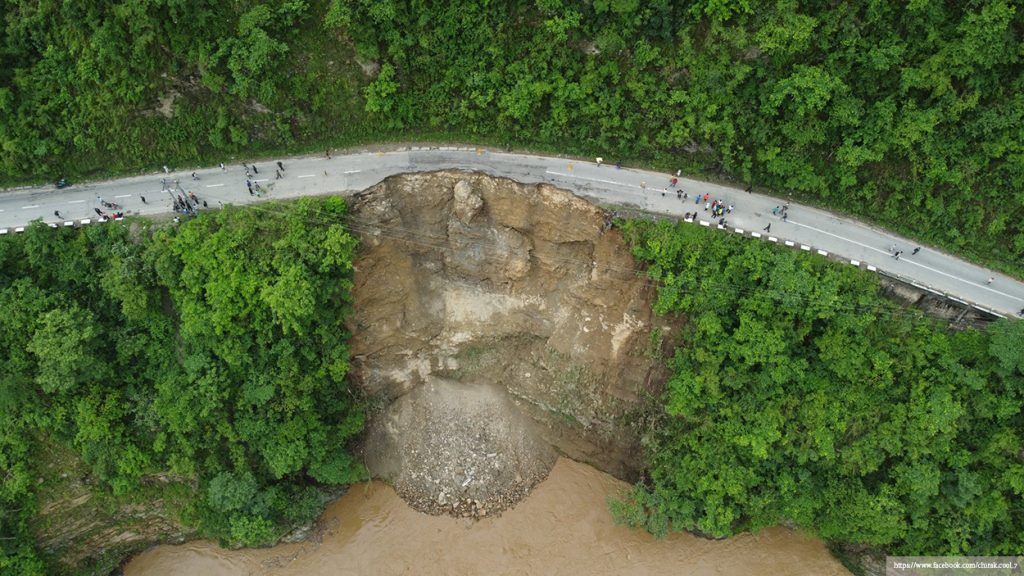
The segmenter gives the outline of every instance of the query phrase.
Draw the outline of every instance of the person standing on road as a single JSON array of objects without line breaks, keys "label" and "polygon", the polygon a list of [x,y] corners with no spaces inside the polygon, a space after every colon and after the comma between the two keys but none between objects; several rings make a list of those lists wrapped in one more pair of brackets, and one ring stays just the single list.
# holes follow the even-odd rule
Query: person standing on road
[{"label": "person standing on road", "polygon": [[143,204],[146,204],[147,202],[144,196],[140,195],[140,198]]},{"label": "person standing on road", "polygon": [[764,231],[770,233],[771,223],[770,223],[765,227],[763,229]]},{"label": "person standing on road", "polygon": [[169,169],[167,165],[164,165],[163,168],[165,174],[167,174],[169,173]]},{"label": "person standing on road", "polygon": [[258,174],[258,169],[254,163],[252,166],[252,167],[254,174]]},{"label": "person standing on road", "polygon": [[912,252],[912,255],[916,255],[921,249],[920,247],[916,247]]},{"label": "person standing on road", "polygon": [[281,161],[277,161],[278,170],[283,171],[286,169],[283,167],[283,163]]},{"label": "person standing on road", "polygon": [[63,218],[58,210],[55,210],[54,213],[54,215],[58,218]]},{"label": "person standing on road", "polygon": [[991,285],[994,281],[994,277],[989,277],[986,283],[986,285]]},{"label": "person standing on road", "polygon": [[222,171],[226,171],[226,167],[225,167],[224,163],[220,163],[219,166]]}]

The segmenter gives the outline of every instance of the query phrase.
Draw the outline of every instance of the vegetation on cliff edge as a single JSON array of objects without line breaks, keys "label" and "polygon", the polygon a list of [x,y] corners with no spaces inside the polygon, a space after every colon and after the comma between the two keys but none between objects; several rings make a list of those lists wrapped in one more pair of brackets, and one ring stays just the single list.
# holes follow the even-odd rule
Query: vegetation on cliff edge
[{"label": "vegetation on cliff edge", "polygon": [[363,428],[363,408],[345,381],[349,367],[344,322],[351,309],[352,256],[358,243],[341,224],[347,206],[337,197],[280,205],[206,212],[180,225],[153,227],[144,220],[54,230],[38,222],[22,234],[0,240],[0,491],[0,571],[27,575],[47,570],[33,546],[36,480],[48,445],[68,449],[85,463],[99,490],[135,494],[151,475],[166,474],[193,480],[198,490],[181,519],[233,545],[259,545],[275,540],[283,526],[312,519],[319,511],[318,485],[341,485],[362,478],[365,472],[347,450],[347,442]]},{"label": "vegetation on cliff edge", "polygon": [[630,501],[616,505],[619,518],[657,533],[683,528],[719,537],[789,521],[830,541],[880,546],[897,555],[1014,555],[1024,548],[1024,462],[1021,451],[1024,419],[1024,322],[1001,320],[984,329],[955,332],[881,298],[876,278],[864,271],[765,243],[717,234],[692,225],[632,221],[625,228],[635,256],[649,264],[648,274],[659,285],[655,311],[686,316],[685,342],[670,361],[673,371],[663,398],[664,412],[645,439],[650,463],[646,480],[635,487]]}]

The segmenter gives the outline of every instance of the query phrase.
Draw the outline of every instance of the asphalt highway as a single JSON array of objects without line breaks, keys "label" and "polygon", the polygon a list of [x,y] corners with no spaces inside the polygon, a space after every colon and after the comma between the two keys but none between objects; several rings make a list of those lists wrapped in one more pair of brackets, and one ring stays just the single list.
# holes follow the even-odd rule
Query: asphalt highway
[{"label": "asphalt highway", "polygon": [[[172,192],[165,189],[192,191],[212,209],[224,204],[247,204],[264,200],[361,191],[394,174],[449,169],[474,170],[527,183],[549,182],[608,208],[620,207],[677,217],[697,212],[695,224],[718,228],[718,220],[693,200],[699,194],[735,207],[728,215],[722,233],[739,234],[804,250],[841,258],[851,265],[892,274],[927,289],[1002,316],[1024,316],[1024,283],[866,224],[817,209],[789,203],[786,221],[771,212],[786,200],[706,182],[679,177],[677,187],[670,187],[671,175],[576,160],[457,147],[404,147],[388,151],[282,158],[285,169],[278,180],[275,160],[258,161],[251,179],[262,187],[262,196],[249,195],[244,168],[240,163],[196,170],[197,181],[188,169],[71,186],[58,191],[54,186],[12,189],[0,194],[0,234],[14,234],[34,219],[62,226],[96,221],[95,207],[110,213],[99,201],[119,204],[128,215],[159,215],[172,213]],[[690,196],[684,201],[676,196],[680,188]],[[892,256],[891,247],[903,252],[898,260]]]}]

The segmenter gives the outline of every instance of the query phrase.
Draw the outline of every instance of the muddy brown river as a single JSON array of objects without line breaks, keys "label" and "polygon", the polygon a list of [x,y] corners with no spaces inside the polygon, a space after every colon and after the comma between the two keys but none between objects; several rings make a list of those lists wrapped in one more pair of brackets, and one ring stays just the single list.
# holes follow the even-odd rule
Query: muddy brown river
[{"label": "muddy brown river", "polygon": [[606,498],[623,493],[627,485],[586,465],[561,458],[548,477],[521,504],[499,517],[475,521],[429,516],[412,510],[386,485],[378,481],[357,485],[329,506],[321,518],[317,535],[305,543],[274,546],[270,549],[229,551],[203,540],[178,546],[160,546],[135,557],[124,569],[128,576],[192,575],[219,576],[254,575],[279,576],[397,574],[474,574],[701,575],[745,575],[778,574],[828,576],[849,574],[819,540],[781,527],[719,541],[704,540],[687,534],[673,534],[660,541],[641,531],[613,525]]}]

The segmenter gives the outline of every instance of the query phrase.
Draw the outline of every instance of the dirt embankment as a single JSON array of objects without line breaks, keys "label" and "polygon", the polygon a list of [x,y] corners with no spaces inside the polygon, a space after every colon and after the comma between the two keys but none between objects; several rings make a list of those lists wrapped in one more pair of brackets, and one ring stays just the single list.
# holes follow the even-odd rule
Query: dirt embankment
[{"label": "dirt embankment", "polygon": [[353,230],[361,235],[363,249],[357,260],[352,348],[354,376],[381,408],[371,420],[362,452],[372,472],[390,481],[409,503],[426,512],[481,516],[513,504],[548,472],[557,453],[591,464],[618,477],[632,480],[640,466],[640,419],[644,401],[658,390],[666,375],[656,359],[675,331],[650,314],[654,289],[639,272],[618,231],[609,227],[606,212],[567,192],[545,185],[527,185],[474,173],[447,171],[391,177],[353,199]]}]

